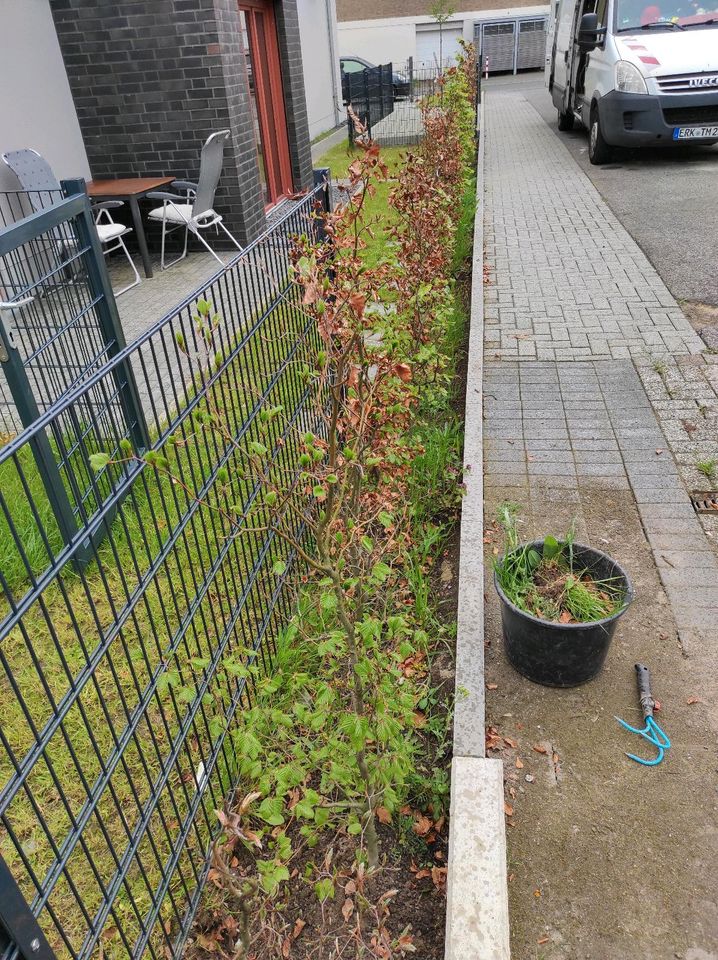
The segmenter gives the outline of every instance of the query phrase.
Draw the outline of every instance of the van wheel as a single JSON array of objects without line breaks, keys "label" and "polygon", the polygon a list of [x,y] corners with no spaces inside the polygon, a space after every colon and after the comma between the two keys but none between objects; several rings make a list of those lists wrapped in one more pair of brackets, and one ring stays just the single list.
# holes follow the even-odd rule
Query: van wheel
[{"label": "van wheel", "polygon": [[594,165],[600,165],[610,161],[612,154],[612,148],[605,141],[601,130],[598,109],[594,106],[591,110],[589,132],[589,141],[588,152],[590,163]]},{"label": "van wheel", "polygon": [[572,112],[563,113],[560,109],[558,112],[558,127],[559,131],[571,131],[574,127],[575,118]]}]

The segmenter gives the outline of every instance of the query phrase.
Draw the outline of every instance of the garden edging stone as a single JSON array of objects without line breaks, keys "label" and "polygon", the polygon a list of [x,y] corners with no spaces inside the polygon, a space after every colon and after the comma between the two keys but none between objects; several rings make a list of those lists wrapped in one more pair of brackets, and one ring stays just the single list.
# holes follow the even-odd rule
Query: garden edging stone
[{"label": "garden edging stone", "polygon": [[448,871],[445,960],[509,960],[510,954],[502,760],[485,758],[483,495],[483,403],[482,399],[484,298],[483,279],[484,244],[483,229],[485,111],[483,95],[479,113],[480,136],[477,165],[476,205],[465,411],[464,473],[465,491],[462,506],[457,626],[455,702]]}]

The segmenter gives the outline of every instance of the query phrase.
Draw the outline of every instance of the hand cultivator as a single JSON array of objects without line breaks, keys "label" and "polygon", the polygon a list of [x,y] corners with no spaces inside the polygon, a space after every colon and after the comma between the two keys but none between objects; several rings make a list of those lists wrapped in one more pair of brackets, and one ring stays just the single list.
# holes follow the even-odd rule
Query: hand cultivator
[{"label": "hand cultivator", "polygon": [[646,726],[642,729],[635,728],[620,718],[614,717],[625,729],[640,736],[658,749],[658,756],[654,759],[644,759],[630,753],[625,754],[631,759],[642,765],[651,766],[657,765],[662,761],[665,751],[670,748],[671,744],[667,735],[655,721],[653,715],[656,703],[651,694],[650,687],[650,676],[648,666],[638,663],[635,665],[640,702]]}]

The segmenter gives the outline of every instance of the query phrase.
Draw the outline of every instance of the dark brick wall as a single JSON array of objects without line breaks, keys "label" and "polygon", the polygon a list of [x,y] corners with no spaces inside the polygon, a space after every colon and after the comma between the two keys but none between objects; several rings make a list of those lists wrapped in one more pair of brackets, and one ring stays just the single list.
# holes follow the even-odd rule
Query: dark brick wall
[{"label": "dark brick wall", "polygon": [[[215,205],[231,231],[244,243],[256,236],[265,224],[238,12],[237,0],[51,0],[51,7],[93,177],[97,178],[171,174],[180,179],[197,180],[201,146],[211,132],[228,127],[231,133]],[[311,184],[311,162],[295,0],[275,0],[288,118],[288,128],[295,185]]]},{"label": "dark brick wall", "polygon": [[295,190],[313,186],[311,150],[304,82],[297,7],[296,0],[275,0],[275,15],[279,45],[292,174]]}]

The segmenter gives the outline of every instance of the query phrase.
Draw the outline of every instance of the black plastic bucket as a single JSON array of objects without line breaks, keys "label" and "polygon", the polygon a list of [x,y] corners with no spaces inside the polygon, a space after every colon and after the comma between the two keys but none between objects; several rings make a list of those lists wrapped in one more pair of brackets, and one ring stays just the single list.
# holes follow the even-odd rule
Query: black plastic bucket
[{"label": "black plastic bucket", "polygon": [[[573,544],[574,565],[580,569],[585,568],[597,581],[614,577],[616,589],[625,594],[624,604],[618,612],[600,621],[564,624],[540,619],[516,607],[505,595],[495,572],[494,581],[501,602],[502,627],[508,659],[517,671],[534,682],[555,687],[572,687],[583,683],[598,675],[605,660],[618,621],[632,601],[634,593],[630,578],[620,565],[608,555],[585,545]],[[543,540],[533,542],[530,546],[543,554]]]}]

